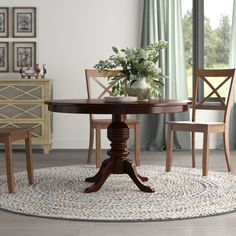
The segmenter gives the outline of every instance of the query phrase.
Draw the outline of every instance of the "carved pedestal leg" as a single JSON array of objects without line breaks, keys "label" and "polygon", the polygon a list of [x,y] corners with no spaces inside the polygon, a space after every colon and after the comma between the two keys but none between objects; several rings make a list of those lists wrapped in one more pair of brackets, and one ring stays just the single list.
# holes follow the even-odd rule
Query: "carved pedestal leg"
[{"label": "carved pedestal leg", "polygon": [[105,170],[106,165],[110,162],[112,161],[109,159],[107,159],[103,161],[101,166],[99,170],[95,176],[86,178],[85,180],[86,182],[90,182],[95,183],[99,181],[99,180],[102,176]]},{"label": "carved pedestal leg", "polygon": [[110,158],[105,160],[102,164],[101,168],[95,176],[87,178],[86,179],[87,182],[93,182],[95,184],[85,190],[86,193],[98,191],[104,183],[110,174],[128,174],[140,190],[146,192],[154,192],[155,190],[148,186],[143,185],[142,181],[147,181],[148,179],[147,177],[141,176],[137,173],[135,165],[133,164],[131,160],[127,159],[129,153],[127,147],[127,141],[129,137],[129,129],[126,123],[123,122],[121,114],[114,114],[112,122],[108,127],[107,132],[107,136],[111,143],[111,149],[107,152]]},{"label": "carved pedestal leg", "polygon": [[102,175],[98,176],[101,178],[95,180],[98,180],[91,186],[85,189],[85,191],[86,193],[95,192],[99,190],[104,183],[108,177],[112,172],[112,162],[108,162],[104,168],[103,173],[102,171]]},{"label": "carved pedestal leg", "polygon": [[127,160],[124,161],[124,173],[128,174],[133,181],[141,191],[148,192],[155,192],[155,189],[151,187],[147,186],[146,186],[138,179],[140,178],[142,180],[143,177],[144,179],[147,180],[147,177],[144,177],[139,176],[139,174],[138,174],[135,166],[131,161],[127,159]]}]

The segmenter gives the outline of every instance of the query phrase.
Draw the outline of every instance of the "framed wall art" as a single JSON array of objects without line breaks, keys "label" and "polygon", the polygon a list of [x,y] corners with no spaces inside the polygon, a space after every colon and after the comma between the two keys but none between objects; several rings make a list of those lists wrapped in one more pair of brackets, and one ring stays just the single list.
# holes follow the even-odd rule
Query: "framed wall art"
[{"label": "framed wall art", "polygon": [[8,30],[9,26],[9,8],[6,8],[0,7],[0,37],[8,37],[9,29]]},{"label": "framed wall art", "polygon": [[0,72],[8,72],[9,70],[9,43],[7,42],[0,42]]},{"label": "framed wall art", "polygon": [[36,64],[36,42],[13,42],[13,71],[16,72],[22,67],[28,67],[35,68]]},{"label": "framed wall art", "polygon": [[36,37],[36,8],[34,7],[14,7],[13,10],[13,37]]}]

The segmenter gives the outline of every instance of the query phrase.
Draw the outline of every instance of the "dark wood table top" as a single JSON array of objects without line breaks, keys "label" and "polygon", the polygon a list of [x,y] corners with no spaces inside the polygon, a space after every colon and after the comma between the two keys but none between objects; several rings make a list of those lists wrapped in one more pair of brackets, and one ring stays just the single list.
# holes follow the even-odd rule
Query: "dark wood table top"
[{"label": "dark wood table top", "polygon": [[108,102],[103,99],[62,99],[60,100],[53,100],[44,102],[48,105],[48,110],[53,112],[72,113],[80,113],[91,114],[89,113],[98,114],[142,114],[163,113],[168,113],[183,112],[188,110],[188,106],[192,103],[190,100],[161,99],[153,99],[146,101],[124,102]]}]

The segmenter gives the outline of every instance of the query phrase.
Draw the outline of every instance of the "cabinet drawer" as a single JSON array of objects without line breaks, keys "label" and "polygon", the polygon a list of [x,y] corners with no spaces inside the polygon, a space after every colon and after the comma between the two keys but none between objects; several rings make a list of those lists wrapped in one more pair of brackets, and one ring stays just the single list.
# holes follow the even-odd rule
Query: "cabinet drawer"
[{"label": "cabinet drawer", "polygon": [[40,103],[0,103],[0,121],[12,119],[17,120],[23,120],[21,119],[28,120],[38,120],[42,119],[44,105]]},{"label": "cabinet drawer", "polygon": [[25,84],[27,83],[21,84],[13,84],[5,83],[7,84],[1,83],[0,86],[0,100],[4,101],[5,100],[10,100],[14,101],[15,100],[19,101],[26,100],[36,101],[41,100],[44,96],[44,86],[40,84]]}]

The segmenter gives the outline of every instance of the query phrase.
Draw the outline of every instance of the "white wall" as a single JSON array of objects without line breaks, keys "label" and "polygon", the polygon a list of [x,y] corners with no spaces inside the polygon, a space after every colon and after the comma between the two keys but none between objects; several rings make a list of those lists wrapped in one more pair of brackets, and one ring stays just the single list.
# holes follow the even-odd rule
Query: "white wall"
[{"label": "white wall", "polygon": [[[91,67],[101,59],[104,59],[112,53],[111,47],[114,45],[118,47],[135,47],[140,45],[142,6],[143,0],[69,0],[65,1],[61,0],[42,0],[38,1],[34,0],[1,0],[0,7],[29,6],[33,6],[37,7],[37,39],[19,39],[13,38],[1,39],[1,41],[37,41],[37,63],[47,65],[47,77],[54,80],[54,99],[73,98],[86,98],[86,88],[84,74],[84,69]],[[88,115],[78,114],[70,114],[54,113],[53,133],[53,148],[87,148],[88,144]],[[10,77],[15,76],[20,77],[19,74],[0,74],[0,77],[6,76]],[[103,142],[103,146],[107,146],[107,142]],[[106,140],[105,132],[102,139]]]}]

